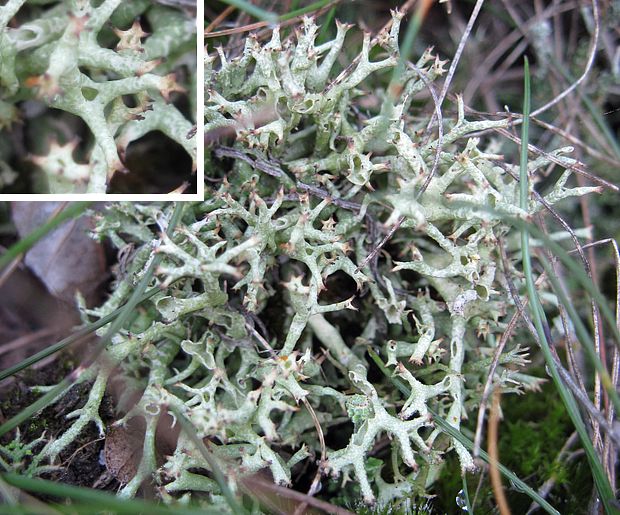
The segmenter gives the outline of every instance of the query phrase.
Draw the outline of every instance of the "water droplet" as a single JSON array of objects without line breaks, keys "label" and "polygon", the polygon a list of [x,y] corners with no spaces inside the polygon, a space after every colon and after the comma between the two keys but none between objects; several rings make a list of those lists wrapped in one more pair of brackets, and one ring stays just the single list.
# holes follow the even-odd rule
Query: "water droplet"
[{"label": "water droplet", "polygon": [[464,491],[461,489],[458,493],[455,500],[457,505],[462,511],[467,512],[468,512],[467,504],[465,496]]}]

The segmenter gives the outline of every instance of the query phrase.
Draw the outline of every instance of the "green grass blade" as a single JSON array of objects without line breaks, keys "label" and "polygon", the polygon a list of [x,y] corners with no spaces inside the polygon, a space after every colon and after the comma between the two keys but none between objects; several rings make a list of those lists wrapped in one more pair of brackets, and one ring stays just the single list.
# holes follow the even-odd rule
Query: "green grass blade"
[{"label": "green grass blade", "polygon": [[327,40],[332,22],[336,12],[336,7],[332,7],[328,12],[322,24],[322,26],[318,36],[317,37],[317,43],[323,43]]},{"label": "green grass blade", "polygon": [[59,497],[72,499],[90,506],[90,513],[97,513],[108,510],[116,514],[133,514],[146,513],[156,515],[215,515],[222,512],[213,509],[195,508],[180,506],[169,507],[149,502],[137,500],[121,499],[111,494],[89,488],[79,487],[42,479],[29,478],[15,473],[4,473],[1,477],[7,483],[22,490]]},{"label": "green grass blade", "polygon": [[463,486],[462,489],[464,497],[465,505],[466,512],[473,515],[474,512],[473,512],[470,499],[467,482],[467,477],[465,473],[463,473],[462,478],[462,482]]},{"label": "green grass blade", "polygon": [[414,14],[407,27],[406,33],[400,46],[400,55],[398,64],[394,69],[387,91],[392,102],[396,101],[401,91],[402,87],[401,80],[416,37],[421,27],[428,8],[428,2],[420,2]]},{"label": "green grass blade", "polygon": [[[89,356],[78,369],[74,371],[66,377],[55,387],[29,406],[0,426],[0,436],[4,435],[32,416],[52,403],[54,399],[73,383],[82,371],[96,360],[100,353],[110,342],[112,338],[123,326],[138,305],[151,279],[156,268],[163,258],[163,254],[155,254],[149,266],[127,302]],[[171,238],[175,228],[182,216],[184,203],[177,201],[166,232]]]},{"label": "green grass blade", "polygon": [[[39,352],[0,372],[0,381],[1,381],[29,367],[47,357],[55,353],[60,351],[114,320],[122,311],[125,305],[123,305],[104,317],[79,329],[69,336],[58,342],[47,347]],[[158,287],[155,287],[145,293],[140,300],[140,303],[152,297],[157,293],[161,291]]]},{"label": "green grass blade", "polygon": [[[125,323],[134,312],[151,280],[155,271],[164,257],[162,253],[156,253],[146,271],[130,297],[119,314],[111,324],[108,330],[98,343],[90,360],[87,360],[87,364],[91,363],[97,358],[99,353],[110,343],[113,336],[122,328]],[[184,203],[177,202],[165,233],[170,237],[172,237],[176,226],[182,217]]]},{"label": "green grass blade", "polygon": [[[529,119],[531,103],[530,93],[531,94],[529,67],[529,62],[526,56],[524,64],[524,90],[523,113],[523,118],[521,138],[520,171],[520,206],[522,210],[529,212],[528,204],[529,200],[529,180],[527,167],[528,159],[529,125]],[[529,243],[526,240],[526,243],[529,247]],[[527,240],[527,232],[525,234]]]},{"label": "green grass blade", "polygon": [[233,6],[242,11],[262,21],[266,21],[272,23],[278,22],[278,18],[276,14],[256,6],[249,2],[245,0],[220,0],[224,3],[228,5]]},{"label": "green grass blade", "polygon": [[452,209],[463,207],[492,214],[521,230],[527,230],[535,239],[540,240],[549,251],[562,262],[570,272],[571,277],[577,281],[592,297],[596,302],[605,321],[615,340],[615,345],[620,347],[620,331],[616,325],[615,316],[607,300],[583,269],[581,265],[559,244],[551,238],[533,223],[526,221],[511,214],[503,212],[491,207],[459,200],[443,203],[445,207]]},{"label": "green grass blade", "polygon": [[[527,495],[534,501],[540,505],[547,513],[554,515],[560,515],[560,513],[549,503],[511,471],[501,463],[497,463],[500,472],[518,489]],[[473,441],[468,438],[442,418],[432,408],[427,407],[433,418],[434,423],[451,437],[458,441],[466,448],[471,452],[474,447]],[[410,388],[403,382],[393,375],[383,362],[379,355],[370,348],[368,348],[368,353],[384,375],[388,378],[405,397],[409,397],[411,393]],[[481,450],[479,455],[485,462],[490,463],[490,456],[485,451]]]},{"label": "green grass blade", "polygon": [[277,20],[281,22],[318,10],[334,0],[320,0],[301,8],[293,10],[290,12],[285,14],[278,17]]},{"label": "green grass blade", "polygon": [[34,230],[26,236],[22,238],[8,249],[0,258],[0,270],[4,268],[9,264],[17,257],[27,251],[37,243],[40,239],[66,221],[80,216],[89,206],[93,202],[74,202],[51,219],[41,226]]},{"label": "green grass blade", "polygon": [[620,346],[620,332],[617,327],[613,312],[607,300],[577,262],[555,241],[550,238],[546,234],[533,224],[528,224],[520,220],[513,219],[513,223],[521,227],[525,227],[534,236],[538,239],[542,240],[547,248],[566,266],[571,273],[571,277],[575,278],[579,283],[592,297],[596,302],[604,318],[607,322],[610,330],[613,333],[617,346]]},{"label": "green grass blade", "polygon": [[608,371],[604,366],[595,350],[591,336],[572,303],[569,299],[562,286],[554,274],[551,264],[545,256],[539,255],[538,257],[545,270],[548,280],[552,283],[555,293],[567,311],[572,322],[579,340],[582,346],[588,355],[589,359],[601,377],[601,381],[611,400],[616,412],[620,412],[620,398],[614,386]]},{"label": "green grass blade", "polygon": [[[616,158],[620,158],[620,145],[616,136],[606,121],[599,108],[594,103],[586,92],[583,91],[583,88],[577,88],[576,92],[584,102],[586,108],[590,113],[595,123],[601,130],[604,136],[614,153]],[[576,79],[570,74],[566,68],[559,63],[554,63],[556,67],[568,82],[570,84],[574,83]]]},{"label": "green grass blade", "polygon": [[[605,474],[603,467],[595,451],[576,403],[571,393],[562,381],[556,368],[544,329],[546,322],[544,313],[537,294],[534,282],[529,245],[529,235],[527,224],[521,230],[522,263],[533,322],[539,337],[541,349],[549,371],[574,426],[579,436],[587,457],[596,487],[606,512],[612,514],[610,502],[613,498],[613,492]],[[528,159],[529,124],[530,102],[530,86],[529,63],[525,57],[524,75],[525,83],[521,148],[520,177],[520,208],[528,212],[529,192],[529,180],[527,167]]]},{"label": "green grass blade", "polygon": [[49,405],[64,391],[72,384],[72,380],[68,377],[67,377],[61,381],[61,382],[30,405],[25,408],[16,415],[1,425],[0,426],[0,437],[12,430],[23,422],[27,420],[35,414]]},{"label": "green grass blade", "polygon": [[241,515],[246,514],[246,510],[239,504],[235,496],[229,487],[228,483],[217,462],[202,440],[197,434],[194,426],[183,413],[174,407],[169,406],[169,409],[175,416],[180,423],[183,430],[197,448],[208,463],[212,473],[233,513]]},{"label": "green grass blade", "polygon": [[[571,277],[577,281],[592,297],[596,301],[602,315],[607,322],[611,332],[615,338],[616,345],[620,344],[620,332],[616,325],[614,316],[608,302],[600,292],[589,276],[585,272],[580,264],[574,260],[564,248],[551,238],[534,224],[487,206],[483,206],[469,202],[457,201],[444,204],[448,208],[463,207],[492,214],[521,230],[526,230],[538,240],[560,260],[571,271]],[[579,341],[586,349],[586,355],[596,369],[601,372],[603,385],[615,405],[618,395],[613,386],[608,380],[609,375],[594,349],[594,344],[591,337],[583,325],[579,326],[580,318],[575,318],[575,324]]]}]

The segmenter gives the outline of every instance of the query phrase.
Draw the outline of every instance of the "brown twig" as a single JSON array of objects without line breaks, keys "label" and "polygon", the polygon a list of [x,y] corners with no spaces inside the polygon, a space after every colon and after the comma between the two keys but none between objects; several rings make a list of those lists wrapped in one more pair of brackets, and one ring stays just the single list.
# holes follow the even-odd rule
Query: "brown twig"
[{"label": "brown twig", "polygon": [[[592,298],[590,302],[591,307],[594,338],[594,346],[595,352],[602,361],[601,350],[601,337],[602,325],[600,319],[600,315],[596,301]],[[597,450],[602,448],[598,418],[591,413],[592,435],[592,440]],[[601,405],[601,381],[599,373],[595,372],[593,393],[596,412],[600,411]],[[577,241],[576,248],[584,264],[585,270],[589,279],[596,285],[592,273],[590,264],[575,234],[574,241]],[[558,260],[547,248],[541,251],[545,253],[552,267],[555,276],[558,280],[563,282],[563,275],[558,266]],[[560,303],[558,307],[561,314],[565,334],[570,334],[571,330],[567,321],[569,317],[566,313],[565,307]],[[546,232],[546,227],[542,216],[539,225]],[[585,394],[585,388],[582,383],[584,395],[587,398]],[[568,233],[573,235],[572,228]],[[574,366],[575,373],[579,369]],[[569,343],[567,350],[572,347]]]},{"label": "brown twig", "polygon": [[483,392],[477,416],[477,425],[474,440],[473,456],[476,460],[480,453],[486,407],[488,398],[493,389],[493,380],[496,368],[504,348],[507,342],[518,323],[521,316],[518,311],[513,314],[506,330],[501,337],[493,357],[491,365],[489,369]]},{"label": "brown twig", "polygon": [[[484,423],[484,418],[488,399],[493,390],[493,381],[497,365],[507,342],[511,336],[519,321],[524,315],[524,311],[529,301],[526,297],[523,302],[515,302],[517,310],[513,315],[506,329],[502,335],[495,351],[493,357],[487,376],[477,416],[477,425],[474,440],[473,457],[477,458],[479,455],[482,438]],[[508,260],[502,240],[500,239],[498,243],[505,277],[512,295],[518,297],[516,290],[510,278],[508,267]],[[542,284],[546,276],[542,274],[537,280],[536,285]]]},{"label": "brown twig", "polygon": [[[239,150],[229,147],[219,145],[215,147],[213,151],[215,156],[219,158],[225,157],[242,160],[251,166],[255,169],[277,178],[286,178],[293,181],[278,164],[270,160],[264,158],[257,153],[249,154],[250,150],[246,151]],[[362,207],[359,203],[332,197],[328,191],[322,188],[304,183],[298,180],[294,183],[297,190],[303,191],[307,193],[322,199],[329,199],[335,206],[350,210],[359,212]]]},{"label": "brown twig", "polygon": [[[618,446],[614,447],[610,437],[606,435],[604,443],[603,462],[607,470],[611,485],[614,487],[616,478],[616,466],[618,458],[617,450]],[[620,330],[620,254],[616,240],[610,240],[613,249],[616,275],[616,308],[615,312],[617,328]],[[617,346],[615,347],[612,358],[611,371],[612,387],[617,389],[620,373],[620,354]],[[607,422],[611,425],[614,421],[616,415],[613,404],[610,403],[607,413]]]},{"label": "brown twig", "polygon": [[[599,39],[600,25],[600,20],[598,4],[598,0],[592,0],[592,5],[594,25],[594,32],[588,53],[588,58],[585,69],[580,77],[561,93],[545,104],[531,113],[531,116],[537,116],[550,108],[559,102],[579,86],[588,76],[593,66]],[[502,0],[508,12],[512,14],[514,10],[510,3],[505,0]]]},{"label": "brown twig", "polygon": [[51,336],[56,333],[56,330],[51,328],[43,328],[41,329],[24,335],[1,345],[0,348],[0,355],[13,351],[24,346],[28,346],[34,341]]},{"label": "brown twig", "polygon": [[[587,171],[585,164],[579,161],[572,165],[564,164],[556,157],[546,152],[535,145],[528,143],[528,152],[538,156],[544,156],[550,161],[566,169],[568,169],[587,178],[593,182],[615,192],[620,192],[620,187]],[[482,131],[478,134],[489,132],[495,132],[506,137],[520,146],[521,142],[520,137],[508,130],[500,127],[501,128],[493,128],[486,131]],[[490,113],[476,110],[466,105],[464,107],[466,113],[486,118],[489,116],[507,116],[505,112]],[[523,120],[515,119],[512,125],[516,125]],[[450,98],[454,100],[456,98],[450,93]],[[513,113],[508,113],[509,116],[513,116]]]},{"label": "brown twig", "polygon": [[[598,4],[598,0],[592,0],[593,17],[594,25],[594,33],[590,45],[586,66],[581,76],[560,94],[555,95],[553,99],[531,113],[531,116],[536,116],[544,112],[554,105],[558,103],[579,86],[585,80],[592,68],[598,44],[600,29],[600,18]],[[523,21],[517,13],[512,4],[506,0],[502,0],[504,6],[515,22],[518,28],[523,34],[525,38],[530,39],[530,34],[525,30]],[[516,123],[522,123],[521,119]]]},{"label": "brown twig", "polygon": [[[234,35],[259,29],[270,26],[272,22],[265,21],[261,21],[233,28],[207,33],[205,29],[204,37],[208,39],[223,36]],[[313,13],[306,13],[278,23],[281,28],[295,24],[305,16],[311,16],[309,15],[319,16],[333,7],[342,0],[334,0]]]},{"label": "brown twig", "polygon": [[[588,172],[585,168],[584,164],[580,162],[570,165],[563,163],[556,157],[546,152],[532,144],[528,144],[528,151],[536,155],[543,156],[555,163],[578,174],[580,174],[594,182],[615,192],[620,191],[620,187]],[[521,139],[517,136],[513,135],[510,131],[500,128],[493,129],[493,130],[515,142],[519,145],[521,144]],[[516,122],[521,120],[514,120]]]},{"label": "brown twig", "polygon": [[0,286],[1,288],[15,270],[20,264],[24,254],[21,254],[15,258],[10,264],[3,269],[0,275]]},{"label": "brown twig", "polygon": [[484,3],[484,0],[477,0],[471,14],[452,61],[441,92],[439,98],[439,106],[441,107],[446,96],[450,85],[466,43],[469,37],[479,13]]},{"label": "brown twig", "polygon": [[370,252],[362,262],[356,269],[356,272],[360,271],[363,268],[372,260],[391,238],[394,234],[400,227],[405,220],[405,216],[401,216],[394,224],[389,230],[388,232],[375,248]]},{"label": "brown twig", "polygon": [[[430,93],[434,104],[435,114],[438,120],[438,136],[434,160],[431,170],[422,186],[416,195],[416,201],[424,194],[437,170],[441,153],[443,140],[443,120],[441,110],[441,103],[432,85],[423,72],[414,63],[408,63],[418,74]],[[355,271],[359,271],[375,258],[400,227],[405,220],[405,216],[401,216],[389,230],[388,233],[357,267]],[[430,131],[430,123],[428,129]]]},{"label": "brown twig", "polygon": [[[320,489],[320,483],[323,467],[326,462],[326,446],[323,431],[317,416],[313,408],[307,398],[303,398],[302,401],[312,418],[318,435],[321,449],[321,459],[314,478],[307,494],[309,497],[313,497]],[[297,507],[293,515],[303,515],[308,505],[308,501],[305,501]]]},{"label": "brown twig", "polygon": [[572,391],[576,399],[584,408],[590,416],[594,424],[605,432],[610,438],[616,446],[620,446],[620,432],[615,430],[613,426],[607,422],[604,415],[600,410],[600,408],[595,406],[589,398],[574,381],[566,369],[562,365],[556,352],[552,352],[553,359],[559,374],[566,386]]},{"label": "brown twig", "polygon": [[577,147],[581,148],[592,157],[604,161],[613,166],[620,168],[620,161],[604,154],[592,147],[574,135],[552,124],[532,116],[531,121],[543,128],[558,135]]},{"label": "brown twig", "polygon": [[66,468],[68,469],[76,455],[82,450],[87,447],[95,443],[105,440],[105,436],[95,439],[90,441],[77,448],[71,455],[70,457],[61,464],[61,466]]},{"label": "brown twig", "polygon": [[210,33],[226,19],[234,10],[236,6],[230,5],[225,9],[205,28],[204,33],[205,35]]},{"label": "brown twig", "polygon": [[470,102],[473,97],[476,90],[480,87],[482,83],[488,80],[490,75],[490,71],[494,68],[496,64],[523,36],[523,32],[527,32],[535,25],[556,14],[575,9],[579,4],[576,2],[564,2],[560,5],[553,5],[549,7],[539,15],[523,21],[518,28],[514,29],[502,39],[493,45],[493,49],[476,67],[476,72],[468,82],[463,93],[464,102]]},{"label": "brown twig", "polygon": [[434,106],[434,112],[438,122],[438,135],[434,158],[431,170],[420,189],[416,195],[416,200],[419,200],[428,187],[438,168],[441,153],[443,146],[443,119],[441,109],[441,101],[438,97],[432,84],[426,76],[423,71],[418,68],[414,63],[408,63],[418,74],[431,94]]},{"label": "brown twig", "polygon": [[261,479],[260,480],[256,474],[242,479],[241,480],[250,491],[256,492],[259,488],[273,492],[282,497],[289,499],[306,503],[311,506],[322,510],[329,514],[340,515],[355,515],[350,511],[310,496],[275,484]]},{"label": "brown twig", "polygon": [[489,421],[488,441],[489,467],[489,474],[492,487],[499,511],[501,515],[510,515],[511,513],[501,481],[501,475],[498,466],[499,462],[498,439],[499,414],[501,393],[499,388],[494,389],[493,401]]}]

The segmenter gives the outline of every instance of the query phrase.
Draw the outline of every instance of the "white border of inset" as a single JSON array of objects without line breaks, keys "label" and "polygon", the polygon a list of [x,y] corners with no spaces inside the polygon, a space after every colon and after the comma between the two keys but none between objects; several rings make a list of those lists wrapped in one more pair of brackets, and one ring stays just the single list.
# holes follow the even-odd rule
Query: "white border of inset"
[{"label": "white border of inset", "polygon": [[197,140],[197,189],[196,200],[204,200],[205,186],[205,145],[204,141],[205,111],[205,52],[204,33],[205,27],[204,4],[204,0],[196,0],[197,8],[196,14],[197,24],[197,60],[196,89],[197,99],[196,103],[197,109],[197,116],[196,118],[197,130],[196,136]]},{"label": "white border of inset", "polygon": [[196,21],[196,50],[197,62],[196,89],[197,99],[196,103],[197,111],[196,118],[197,130],[196,135],[197,151],[196,155],[197,169],[196,173],[197,187],[197,194],[98,194],[94,193],[66,194],[22,194],[18,193],[8,194],[0,194],[0,201],[129,201],[139,201],[143,202],[154,201],[195,201],[204,199],[204,158],[205,154],[204,143],[204,58],[205,54],[204,43],[204,4],[202,0],[197,0]]}]

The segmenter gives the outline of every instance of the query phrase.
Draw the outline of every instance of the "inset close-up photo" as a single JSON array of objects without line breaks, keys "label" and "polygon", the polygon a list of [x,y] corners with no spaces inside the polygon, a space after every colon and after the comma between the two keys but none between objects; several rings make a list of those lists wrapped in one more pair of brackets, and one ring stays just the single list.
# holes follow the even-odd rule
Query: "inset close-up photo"
[{"label": "inset close-up photo", "polygon": [[155,194],[196,192],[196,112],[197,38],[195,2],[184,0],[66,0],[62,1],[8,0],[0,8],[0,194],[77,194],[84,193]]}]

